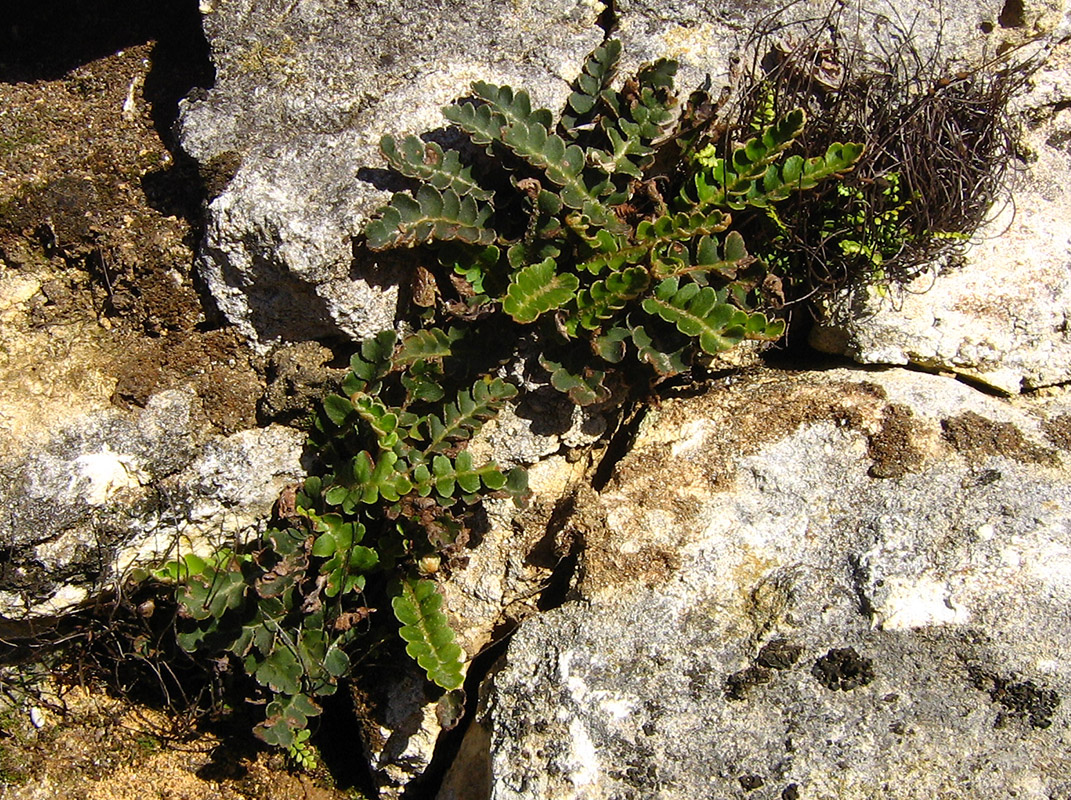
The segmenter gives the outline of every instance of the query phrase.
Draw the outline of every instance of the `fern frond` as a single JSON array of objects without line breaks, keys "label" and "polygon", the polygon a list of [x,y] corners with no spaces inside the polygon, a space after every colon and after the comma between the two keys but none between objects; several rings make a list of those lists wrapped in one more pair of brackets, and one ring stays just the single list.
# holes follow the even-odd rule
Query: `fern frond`
[{"label": "fern frond", "polygon": [[430,469],[427,464],[420,464],[412,471],[417,493],[423,496],[429,496],[434,490],[442,500],[448,501],[454,496],[456,488],[460,488],[466,499],[473,500],[483,487],[490,491],[498,491],[507,485],[507,477],[492,460],[478,467],[474,467],[471,453],[467,450],[461,450],[453,461],[445,455],[435,455],[431,462]]},{"label": "fern frond", "polygon": [[580,325],[587,329],[592,330],[601,327],[603,321],[609,319],[619,312],[632,300],[640,296],[650,285],[650,275],[644,267],[631,267],[592,284],[589,289],[581,290],[577,296],[577,305]]},{"label": "fern frond", "polygon": [[523,90],[514,91],[510,86],[499,86],[482,81],[476,81],[471,85],[475,95],[486,102],[488,106],[505,118],[508,124],[515,124],[522,121],[538,124],[549,130],[553,123],[553,115],[549,110],[541,108],[533,110],[529,94]]},{"label": "fern frond", "polygon": [[587,58],[580,74],[574,83],[574,89],[567,101],[567,106],[561,116],[561,128],[572,140],[577,138],[577,126],[580,120],[590,116],[603,93],[610,90],[610,85],[616,73],[622,47],[620,40],[612,39],[597,47]]},{"label": "fern frond", "polygon": [[713,288],[689,283],[680,288],[676,278],[667,278],[656,288],[655,295],[644,300],[641,306],[647,313],[660,318],[676,326],[679,331],[698,340],[701,348],[709,354],[713,355],[733,347],[745,338],[747,319],[747,314],[728,303],[722,302]]},{"label": "fern frond", "polygon": [[454,633],[441,609],[443,599],[433,582],[421,579],[404,578],[393,583],[390,590],[393,595],[391,603],[395,616],[401,624],[399,634],[406,643],[406,651],[426,673],[429,680],[447,690],[457,689],[462,685],[463,653],[455,641]]},{"label": "fern frond", "polygon": [[470,195],[479,200],[490,200],[494,193],[482,188],[472,177],[470,167],[461,165],[458,152],[454,150],[444,151],[436,142],[426,142],[411,134],[399,142],[388,134],[380,139],[380,150],[391,166],[402,175],[421,180],[440,190],[450,189],[460,196]]},{"label": "fern frond", "polygon": [[429,328],[420,330],[404,338],[393,358],[394,368],[407,368],[418,361],[447,358],[453,354],[453,345],[464,338],[466,331],[462,328],[452,326],[445,331],[439,328]]},{"label": "fern frond", "polygon": [[648,165],[654,153],[653,149],[641,139],[641,129],[639,125],[620,119],[615,125],[604,119],[602,127],[611,145],[611,150],[607,151],[595,149],[590,150],[588,156],[592,164],[609,175],[622,174],[640,180],[643,175],[643,168]]},{"label": "fern frond", "polygon": [[412,491],[413,486],[406,474],[397,470],[399,456],[391,451],[379,452],[377,461],[366,451],[362,451],[349,461],[336,477],[336,482],[324,491],[324,500],[328,505],[341,507],[346,514],[353,514],[360,505],[372,505],[382,498],[389,502],[395,502],[402,496]]},{"label": "fern frond", "polygon": [[723,249],[714,236],[702,235],[694,247],[695,254],[693,260],[677,259],[653,259],[652,270],[656,277],[663,278],[693,273],[712,273],[721,278],[731,280],[735,278],[738,270],[754,262],[754,258],[748,254],[743,238],[738,232],[732,231],[726,235]]},{"label": "fern frond", "polygon": [[592,352],[596,355],[609,363],[618,364],[623,360],[627,352],[627,343],[631,337],[631,333],[627,328],[614,326],[593,337],[591,343]]},{"label": "fern frond", "polygon": [[492,211],[489,206],[479,204],[470,194],[462,198],[452,189],[440,190],[428,184],[421,184],[415,197],[402,193],[395,193],[390,204],[379,210],[380,217],[367,225],[365,231],[369,248],[377,251],[400,247],[412,247],[432,240],[445,241],[455,240],[471,244],[490,245],[497,239],[494,230],[485,225]]},{"label": "fern frond", "polygon": [[370,394],[377,394],[380,387],[380,380],[390,373],[392,355],[397,336],[393,330],[384,330],[373,337],[362,341],[359,350],[352,355],[350,361],[350,370],[343,382],[342,388],[348,396],[360,391]]},{"label": "fern frond", "polygon": [[531,323],[542,313],[562,306],[572,300],[579,286],[579,279],[571,273],[557,274],[555,260],[548,258],[542,262],[519,270],[512,276],[506,296],[502,298],[502,309],[519,323]]},{"label": "fern frond", "polygon": [[644,220],[637,225],[636,234],[637,241],[654,245],[671,242],[685,242],[701,235],[717,233],[725,230],[731,222],[731,217],[717,209],[704,212],[680,212],[662,215],[653,221]]},{"label": "fern frond", "polygon": [[584,406],[607,401],[611,396],[611,391],[605,384],[606,372],[588,367],[581,368],[578,372],[574,372],[564,365],[541,356],[539,362],[550,373],[552,387],[568,396],[573,403],[579,406]]},{"label": "fern frond", "polygon": [[430,416],[426,419],[428,438],[423,450],[425,456],[445,450],[454,442],[468,438],[480,429],[483,422],[495,416],[507,400],[517,395],[517,388],[498,378],[492,380],[486,379],[476,383],[471,390],[459,392],[455,402],[444,407],[442,417]]},{"label": "fern frond", "polygon": [[[806,121],[805,111],[796,109],[782,116],[778,121],[764,129],[760,134],[734,150],[728,160],[717,157],[715,145],[711,145],[696,155],[696,162],[703,168],[695,176],[691,186],[682,190],[680,202],[685,205],[714,206],[730,206],[749,191],[754,181],[761,179],[766,171],[766,167],[778,158],[796,139],[802,131]],[[688,193],[694,191],[694,198]]]},{"label": "fern frond", "polygon": [[643,325],[636,325],[631,328],[632,340],[638,351],[640,358],[651,366],[661,377],[670,377],[685,372],[689,366],[687,355],[688,345],[677,347],[664,341],[657,339]]},{"label": "fern frond", "polygon": [[728,204],[733,208],[742,208],[746,205],[761,207],[786,199],[794,192],[812,189],[822,180],[843,174],[853,169],[864,154],[864,145],[856,143],[834,143],[829,146],[825,155],[806,159],[799,155],[788,158],[783,165],[770,164],[760,180],[754,181],[746,193]]}]

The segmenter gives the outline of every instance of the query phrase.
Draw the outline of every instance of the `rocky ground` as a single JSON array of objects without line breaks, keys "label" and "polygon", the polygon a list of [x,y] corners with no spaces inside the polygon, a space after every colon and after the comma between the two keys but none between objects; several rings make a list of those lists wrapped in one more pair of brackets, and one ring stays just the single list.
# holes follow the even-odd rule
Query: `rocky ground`
[{"label": "rocky ground", "polygon": [[[201,174],[177,149],[171,130],[179,98],[196,86],[211,86],[213,74],[195,3],[173,3],[168,10],[123,3],[46,3],[5,22],[0,61],[0,455],[6,459],[47,438],[72,415],[105,411],[137,412],[155,394],[180,387],[196,394],[204,434],[230,434],[257,426],[257,404],[265,394],[265,365],[226,324],[198,288],[193,259],[200,222]],[[50,665],[56,672],[46,685],[3,683],[4,709],[0,716],[0,796],[7,798],[321,798],[358,796],[328,788],[335,783],[325,771],[316,776],[289,773],[283,759],[259,752],[247,735],[197,721],[195,710],[165,706],[159,692],[147,706],[134,700],[140,690],[67,655]]]},{"label": "rocky ground", "polygon": [[[417,7],[400,10],[333,2],[177,2],[162,11],[137,0],[56,0],[17,16],[0,35],[0,637],[7,665],[0,725],[0,799],[77,798],[637,798],[1071,798],[1068,610],[1071,606],[1071,433],[1067,142],[1071,121],[1067,9],[1060,2],[967,2],[953,18],[918,5],[919,47],[945,45],[958,65],[1041,41],[1047,59],[1014,102],[1024,128],[1013,209],[982,230],[959,271],[928,273],[892,294],[867,287],[827,299],[811,340],[827,357],[745,359],[710,382],[656,403],[600,442],[608,421],[540,407],[500,418],[480,446],[531,465],[532,505],[523,515],[492,508],[488,531],[442,590],[472,665],[469,721],[446,733],[422,682],[385,655],[325,716],[316,742],[324,765],[305,773],[255,743],[242,712],[176,657],[157,658],[170,611],[113,590],[137,566],[255,533],[283,490],[303,475],[301,419],[339,370],[347,345],[394,319],[398,265],[354,252],[352,238],[391,187],[375,149],[379,136],[436,129],[440,109],[477,78],[529,86],[540,103],[558,106],[585,55],[612,24],[625,44],[626,68],[665,54],[682,60],[682,87],[731,79],[730,51],[769,16],[754,3],[470,3],[464,20]],[[861,15],[868,41],[886,41],[889,17]],[[821,18],[821,3],[797,3],[792,14]]]}]

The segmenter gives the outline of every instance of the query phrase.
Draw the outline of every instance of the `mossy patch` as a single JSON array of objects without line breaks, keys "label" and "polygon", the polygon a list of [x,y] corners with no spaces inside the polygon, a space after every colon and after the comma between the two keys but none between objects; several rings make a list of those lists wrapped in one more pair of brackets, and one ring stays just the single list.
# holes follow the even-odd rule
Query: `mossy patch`
[{"label": "mossy patch", "polygon": [[972,456],[1001,456],[1021,462],[1055,466],[1060,465],[1060,459],[1054,452],[1029,441],[1013,423],[992,421],[971,411],[942,420],[943,437],[956,451]]}]

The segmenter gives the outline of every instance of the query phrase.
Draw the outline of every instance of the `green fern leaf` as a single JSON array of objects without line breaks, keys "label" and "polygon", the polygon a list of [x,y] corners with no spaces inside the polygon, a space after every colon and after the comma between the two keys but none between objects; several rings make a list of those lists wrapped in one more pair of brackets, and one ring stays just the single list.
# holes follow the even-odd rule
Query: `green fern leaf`
[{"label": "green fern leaf", "polygon": [[419,361],[447,358],[453,354],[453,345],[463,339],[465,335],[465,329],[453,326],[444,331],[439,328],[429,328],[418,331],[404,338],[397,352],[394,356],[393,362],[396,368],[406,368]]},{"label": "green fern leaf", "polygon": [[540,356],[540,363],[551,375],[551,384],[556,390],[565,394],[577,405],[584,406],[607,401],[611,396],[611,391],[604,383],[607,372],[584,367],[575,373],[562,364]]},{"label": "green fern leaf", "polygon": [[675,325],[680,332],[697,339],[702,349],[709,354],[716,354],[734,346],[744,339],[746,332],[747,314],[729,304],[720,301],[714,289],[691,283],[679,288],[677,278],[668,278],[655,289],[655,295],[644,300],[642,306],[645,311]]},{"label": "green fern leaf", "polygon": [[620,40],[613,39],[607,41],[595,49],[587,58],[580,74],[573,85],[573,91],[567,100],[567,105],[561,117],[561,128],[571,139],[577,139],[577,128],[581,119],[589,119],[603,93],[613,93],[610,85],[616,73],[622,47]]},{"label": "green fern leaf", "polygon": [[406,652],[425,672],[430,681],[447,690],[453,690],[462,686],[462,651],[455,641],[454,633],[441,609],[442,598],[433,582],[427,580],[406,578],[393,583],[391,587],[393,612],[401,625],[399,634],[406,643]]},{"label": "green fern leaf", "polygon": [[419,465],[414,469],[413,478],[418,494],[428,496],[434,491],[444,500],[449,500],[454,497],[455,492],[459,487],[465,496],[474,497],[485,487],[489,490],[496,491],[507,484],[507,476],[501,472],[492,460],[476,468],[473,464],[472,454],[467,450],[462,450],[453,461],[443,455],[436,455],[432,460],[430,469],[424,464]]},{"label": "green fern leaf", "polygon": [[855,143],[835,143],[829,146],[825,155],[806,159],[800,156],[792,156],[779,168],[774,164],[769,165],[761,180],[754,181],[746,193],[731,203],[729,207],[742,208],[746,205],[764,207],[771,203],[787,199],[793,192],[813,189],[821,180],[850,171],[862,157],[865,149],[864,145]]},{"label": "green fern leaf", "polygon": [[641,359],[651,365],[658,374],[663,377],[670,377],[685,372],[689,366],[687,359],[688,346],[676,347],[666,342],[657,340],[644,326],[640,325],[632,327],[632,340],[638,351]]},{"label": "green fern leaf", "polygon": [[730,225],[731,217],[719,210],[703,212],[680,212],[662,215],[653,221],[643,220],[636,226],[636,240],[652,246],[672,242],[682,242],[689,241],[697,236],[722,232]]},{"label": "green fern leaf", "polygon": [[246,669],[261,685],[267,687],[277,694],[295,695],[300,691],[303,669],[296,655],[286,643],[278,640],[276,646],[261,659],[249,655],[246,660]]},{"label": "green fern leaf", "polygon": [[391,368],[391,360],[397,336],[393,330],[384,330],[373,337],[362,342],[358,351],[350,357],[350,372],[344,380],[342,388],[348,396],[358,392],[365,392],[369,394],[377,394],[379,390],[379,381],[389,373]]},{"label": "green fern leaf", "polygon": [[340,506],[346,514],[353,513],[359,505],[374,505],[381,497],[388,502],[395,502],[414,488],[406,475],[395,468],[399,461],[397,454],[390,450],[379,453],[378,462],[366,451],[362,451],[347,463],[344,473],[338,477],[339,481],[325,491],[324,498],[327,505]]},{"label": "green fern leaf", "polygon": [[415,136],[407,136],[399,142],[389,135],[385,135],[380,142],[380,149],[390,165],[401,174],[421,180],[440,190],[450,189],[460,196],[470,195],[478,200],[490,200],[494,193],[480,187],[472,177],[470,168],[461,165],[457,151],[451,150],[445,152],[436,142],[425,142]]},{"label": "green fern leaf", "polygon": [[427,418],[428,439],[423,451],[425,455],[440,452],[454,442],[468,438],[480,429],[483,422],[495,416],[507,400],[517,395],[517,388],[498,378],[493,380],[485,379],[475,384],[470,392],[460,391],[454,404],[445,405],[441,419],[433,415]]},{"label": "green fern leaf", "polygon": [[716,238],[704,235],[695,244],[693,261],[680,258],[654,259],[653,272],[659,278],[698,273],[702,274],[713,273],[722,279],[735,280],[738,270],[754,262],[754,258],[748,254],[742,236],[734,230],[725,236],[724,248],[720,248]]},{"label": "green fern leaf", "polygon": [[480,204],[471,196],[460,197],[453,189],[440,190],[428,184],[421,184],[415,197],[402,193],[395,193],[389,205],[380,210],[380,218],[366,225],[365,233],[370,250],[383,250],[400,247],[412,247],[432,240],[445,241],[455,240],[471,244],[489,245],[495,241],[496,235],[486,224],[492,208]]},{"label": "green fern leaf", "polygon": [[473,94],[484,102],[479,104],[467,101],[451,104],[443,109],[444,116],[467,133],[476,145],[490,146],[495,142],[502,142],[505,129],[519,122],[531,122],[543,125],[547,130],[553,124],[550,110],[542,109],[532,110],[530,97],[526,91],[520,90],[515,93],[509,86],[498,86],[481,81],[472,83]]},{"label": "green fern leaf", "polygon": [[501,254],[500,249],[495,245],[479,248],[460,246],[444,247],[439,256],[440,263],[468,281],[476,295],[483,295],[489,291],[485,283],[492,274],[499,263]]},{"label": "green fern leaf", "polygon": [[547,258],[542,262],[519,270],[512,276],[506,296],[502,300],[502,309],[519,323],[531,323],[542,313],[562,306],[571,301],[579,287],[579,279],[570,273],[556,274],[556,265],[553,259]]},{"label": "green fern leaf", "polygon": [[588,153],[589,159],[593,165],[609,175],[622,174],[638,179],[642,178],[644,168],[655,151],[641,140],[641,130],[639,126],[620,119],[615,126],[605,119],[603,127],[612,148],[609,152],[592,148]]},{"label": "green fern leaf", "polygon": [[479,105],[469,102],[461,102],[443,108],[444,116],[468,134],[473,143],[487,147],[489,152],[494,142],[501,142],[503,130],[507,127],[508,122],[505,116],[498,112],[490,104]]},{"label": "green fern leaf", "polygon": [[784,320],[779,319],[771,320],[761,313],[749,313],[745,329],[745,337],[751,340],[774,341],[780,338],[785,333],[786,324]]},{"label": "green fern leaf", "polygon": [[266,719],[255,728],[256,735],[267,744],[286,749],[292,747],[298,741],[297,735],[307,729],[309,718],[318,716],[322,710],[304,693],[296,693],[290,696],[280,695],[266,706]]},{"label": "green fern leaf", "polygon": [[533,111],[529,94],[524,90],[515,91],[510,86],[499,86],[482,81],[476,81],[471,85],[474,93],[477,97],[486,102],[488,106],[505,118],[508,124],[515,124],[522,121],[534,123],[549,129],[553,123],[553,115],[549,110],[540,108]]},{"label": "green fern leaf", "polygon": [[242,608],[248,586],[237,562],[230,562],[217,567],[207,563],[200,574],[191,575],[178,594],[178,601],[187,615],[196,620],[219,619],[228,611]]},{"label": "green fern leaf", "polygon": [[675,60],[662,58],[641,67],[637,73],[636,80],[639,85],[653,90],[662,90],[671,91],[674,87],[675,77],[680,65]]},{"label": "green fern leaf", "polygon": [[420,360],[411,364],[407,370],[400,377],[401,382],[406,391],[406,406],[415,401],[438,402],[446,395],[442,387],[444,376],[441,364],[435,361],[426,361]]},{"label": "green fern leaf", "polygon": [[676,119],[671,107],[676,104],[670,100],[672,95],[662,92],[657,92],[644,86],[637,98],[633,101],[627,112],[632,119],[632,123],[636,135],[645,143],[653,142],[663,136]]},{"label": "green fern leaf", "polygon": [[[802,131],[806,121],[806,115],[801,108],[789,112],[742,146],[735,149],[728,160],[717,157],[715,145],[710,145],[697,155],[696,160],[699,165],[705,168],[696,174],[691,187],[686,187],[678,201],[687,208],[693,205],[708,206],[722,206],[738,202],[739,197],[748,193],[755,181],[763,178],[768,165],[777,159],[792,144]],[[694,198],[688,194],[694,190]]]},{"label": "green fern leaf", "polygon": [[375,436],[380,450],[392,450],[398,443],[399,439],[398,426],[399,422],[398,415],[375,397],[361,393],[357,393],[350,400],[351,405],[358,417],[366,423]]},{"label": "green fern leaf", "polygon": [[591,347],[594,354],[606,361],[613,364],[618,364],[623,360],[627,352],[627,342],[631,337],[631,333],[627,328],[613,327],[605,332],[592,338]]},{"label": "green fern leaf", "polygon": [[580,325],[592,331],[602,326],[603,321],[611,318],[625,307],[629,301],[641,295],[650,285],[650,275],[644,267],[631,267],[620,272],[612,274],[604,280],[597,281],[588,289],[582,290],[577,296],[577,305]]}]

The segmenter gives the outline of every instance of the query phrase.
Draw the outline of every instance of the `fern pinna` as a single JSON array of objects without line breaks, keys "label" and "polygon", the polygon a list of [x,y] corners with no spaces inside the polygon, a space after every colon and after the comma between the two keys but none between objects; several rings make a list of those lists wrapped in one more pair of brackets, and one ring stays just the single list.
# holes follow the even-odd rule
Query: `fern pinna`
[{"label": "fern pinna", "polygon": [[727,153],[705,140],[710,123],[693,103],[680,110],[672,87],[677,64],[661,59],[614,88],[620,44],[610,40],[590,54],[560,117],[533,107],[527,92],[476,81],[471,96],[444,109],[446,118],[487,154],[466,164],[459,152],[413,136],[382,138],[381,151],[393,169],[419,184],[413,193],[397,193],[363,231],[369,249],[424,248],[421,271],[437,270],[435,300],[420,303],[401,338],[390,330],[362,343],[339,393],[326,397],[309,440],[321,466],[305,482],[280,524],[240,552],[225,550],[208,559],[189,557],[159,573],[179,585],[180,643],[186,650],[227,655],[262,687],[267,711],[256,732],[265,741],[288,749],[300,764],[311,763],[307,725],[320,710],[315,698],[330,694],[351,670],[351,655],[376,606],[389,604],[405,650],[437,685],[450,692],[462,686],[463,656],[447,621],[432,573],[464,542],[476,509],[486,497],[526,497],[526,473],[475,460],[466,443],[519,392],[497,367],[514,356],[521,339],[535,345],[549,384],[580,406],[610,402],[619,386],[638,379],[644,385],[684,372],[698,361],[748,340],[773,341],[782,335],[785,323],[762,312],[765,265],[749,252],[731,214],[745,208],[762,209],[853,167],[863,146],[837,143],[822,156],[788,155],[804,127],[804,112],[794,110]]}]

